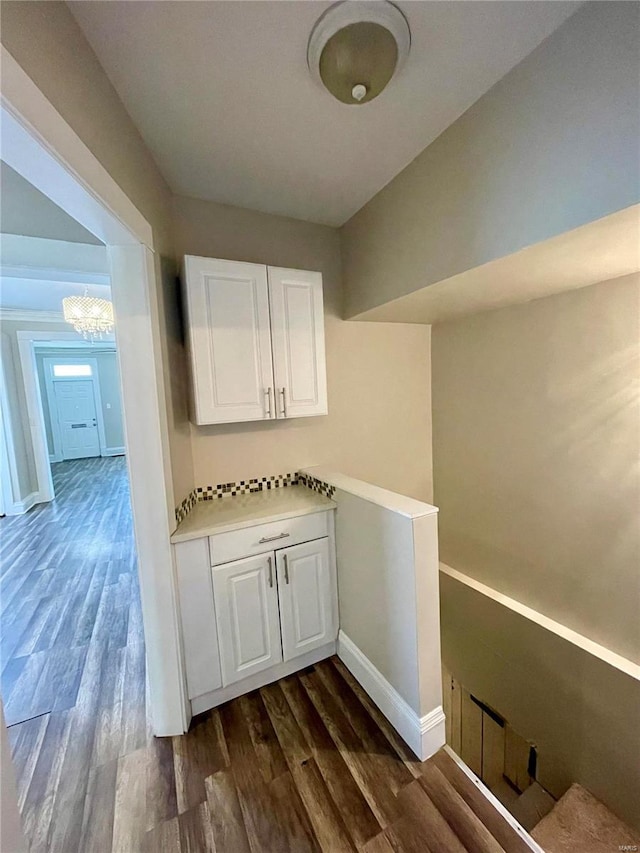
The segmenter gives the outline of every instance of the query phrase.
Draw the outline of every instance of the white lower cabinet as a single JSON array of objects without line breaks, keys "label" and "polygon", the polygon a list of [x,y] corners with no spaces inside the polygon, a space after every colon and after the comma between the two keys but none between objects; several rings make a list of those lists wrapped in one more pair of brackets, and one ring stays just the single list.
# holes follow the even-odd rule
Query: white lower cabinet
[{"label": "white lower cabinet", "polygon": [[333,515],[331,511],[266,523],[174,544],[187,692],[195,714],[305,667],[334,653],[338,628],[337,587]]},{"label": "white lower cabinet", "polygon": [[285,662],[323,645],[335,638],[328,540],[324,538],[278,551],[277,556],[277,576],[283,655]]},{"label": "white lower cabinet", "polygon": [[223,685],[228,685],[268,668],[282,661],[282,649],[273,553],[247,558],[212,568],[214,596]]}]

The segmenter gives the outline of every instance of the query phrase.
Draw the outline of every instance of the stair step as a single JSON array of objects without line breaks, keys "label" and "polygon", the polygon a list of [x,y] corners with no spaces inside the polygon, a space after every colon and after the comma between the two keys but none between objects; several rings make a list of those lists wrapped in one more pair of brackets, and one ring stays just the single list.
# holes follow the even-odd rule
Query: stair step
[{"label": "stair step", "polygon": [[463,771],[448,754],[441,750],[434,756],[430,760],[440,771],[449,783],[496,840],[503,850],[509,853],[530,853],[530,848],[525,842],[494,807],[474,783]]},{"label": "stair step", "polygon": [[635,832],[618,818],[602,803],[579,784],[574,784],[532,831],[531,835],[547,853],[575,853],[579,850],[591,853],[607,853],[627,847],[640,849],[640,834]]},{"label": "stair step", "polygon": [[531,831],[554,807],[556,802],[550,794],[535,781],[511,804],[510,810],[513,815],[518,821],[527,831]]}]

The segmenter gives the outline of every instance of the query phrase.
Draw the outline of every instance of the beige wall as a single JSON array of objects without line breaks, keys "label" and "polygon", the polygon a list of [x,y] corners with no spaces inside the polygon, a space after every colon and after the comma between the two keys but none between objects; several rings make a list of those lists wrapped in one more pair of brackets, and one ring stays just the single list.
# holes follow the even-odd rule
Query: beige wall
[{"label": "beige wall", "polygon": [[349,323],[341,320],[341,275],[339,237],[336,229],[193,199],[175,198],[174,205],[175,242],[178,255],[193,254],[322,271],[324,286],[329,415],[288,421],[191,428],[196,481],[200,484],[213,484],[260,475],[291,471],[314,464],[327,464],[337,470],[390,489],[428,501],[431,497],[429,328],[423,326]]},{"label": "beige wall", "polygon": [[80,29],[65,3],[34,0],[8,0],[0,6],[0,37],[3,44],[152,225],[156,254],[157,297],[160,320],[161,354],[168,405],[169,434],[174,492],[178,502],[194,486],[189,427],[182,389],[185,375],[177,309],[173,244],[171,232],[170,192],[146,146]]},{"label": "beige wall", "polygon": [[347,318],[373,307],[597,219],[638,202],[640,195],[638,69],[639,5],[625,2],[588,2],[487,93],[356,214],[342,229]]},{"label": "beige wall", "polygon": [[440,508],[440,542],[443,561],[524,603],[630,659],[640,662],[640,523],[640,275],[636,275],[433,327],[432,344],[435,502]]}]

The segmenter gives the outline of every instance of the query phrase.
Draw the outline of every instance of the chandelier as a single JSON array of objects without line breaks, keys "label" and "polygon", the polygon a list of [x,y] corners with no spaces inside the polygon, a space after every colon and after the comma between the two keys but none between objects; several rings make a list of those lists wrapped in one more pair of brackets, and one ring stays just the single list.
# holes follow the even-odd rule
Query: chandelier
[{"label": "chandelier", "polygon": [[113,307],[111,302],[105,299],[94,297],[88,295],[88,288],[85,288],[84,296],[70,296],[62,299],[64,320],[73,326],[75,330],[87,340],[93,341],[102,338],[103,334],[111,332],[114,325]]}]

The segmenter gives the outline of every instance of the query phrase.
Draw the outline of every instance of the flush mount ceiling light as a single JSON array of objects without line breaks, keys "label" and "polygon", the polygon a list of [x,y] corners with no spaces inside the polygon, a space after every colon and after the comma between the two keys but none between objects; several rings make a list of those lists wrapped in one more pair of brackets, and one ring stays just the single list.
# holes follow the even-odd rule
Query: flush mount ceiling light
[{"label": "flush mount ceiling light", "polygon": [[336,98],[346,104],[354,105],[367,103],[379,95],[402,65],[408,56],[411,38],[408,23],[400,10],[387,0],[345,0],[329,8],[316,23],[308,43],[307,60],[311,75]]},{"label": "flush mount ceiling light", "polygon": [[113,307],[111,302],[101,298],[88,296],[88,288],[85,288],[84,296],[72,296],[63,298],[63,315],[66,322],[73,325],[74,329],[86,339],[92,341],[102,338],[103,334],[111,332],[114,324]]}]

